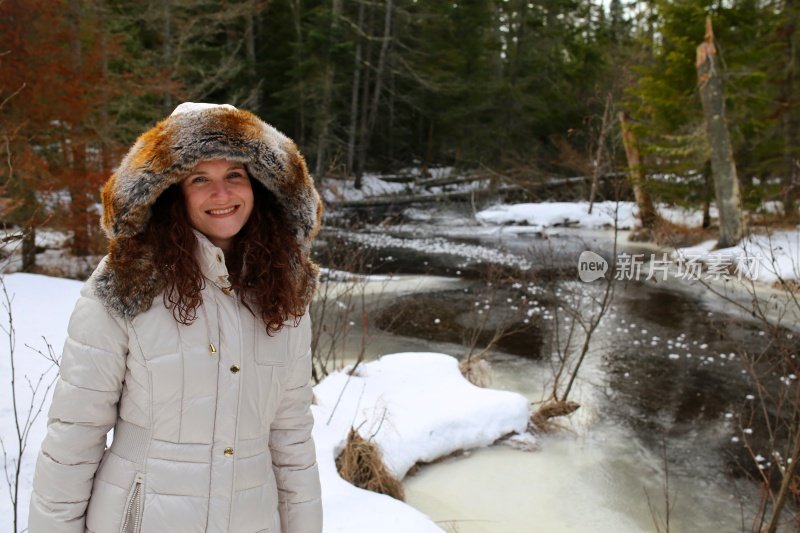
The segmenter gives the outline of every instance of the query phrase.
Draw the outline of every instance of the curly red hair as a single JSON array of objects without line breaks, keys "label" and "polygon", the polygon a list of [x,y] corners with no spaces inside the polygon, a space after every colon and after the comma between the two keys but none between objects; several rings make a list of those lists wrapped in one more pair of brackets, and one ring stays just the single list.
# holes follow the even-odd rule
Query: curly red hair
[{"label": "curly red hair", "polygon": [[[258,182],[251,179],[254,197],[254,207],[248,221],[234,238],[230,251],[226,255],[226,262],[232,286],[242,297],[242,301],[251,312],[260,315],[268,334],[277,333],[289,319],[296,323],[305,312],[305,296],[314,277],[313,265],[302,251],[293,234],[287,231],[284,210],[274,195]],[[180,184],[169,187],[152,206],[152,216],[141,238],[151,242],[165,282],[164,303],[171,310],[176,321],[189,326],[196,318],[197,310],[202,302],[201,292],[205,285],[205,280],[195,258],[197,239],[190,224]]]}]

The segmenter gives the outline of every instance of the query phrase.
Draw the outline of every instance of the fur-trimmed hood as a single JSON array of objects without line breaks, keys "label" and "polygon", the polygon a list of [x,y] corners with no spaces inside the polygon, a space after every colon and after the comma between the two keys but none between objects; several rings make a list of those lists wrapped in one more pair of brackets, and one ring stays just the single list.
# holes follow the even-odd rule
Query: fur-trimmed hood
[{"label": "fur-trimmed hood", "polygon": [[[294,234],[302,252],[308,257],[312,240],[318,232],[322,213],[322,204],[304,160],[293,141],[251,113],[226,105],[215,105],[186,103],[180,105],[171,115],[140,136],[102,190],[103,213],[101,225],[110,241],[108,257],[95,276],[95,291],[108,308],[120,316],[130,318],[148,309],[154,300],[164,289],[163,282],[157,271],[152,250],[133,238],[146,228],[154,202],[168,187],[181,181],[202,160],[223,159],[243,163],[251,177],[265,186],[280,202],[286,214],[287,230]],[[314,293],[307,294],[307,305]]]}]

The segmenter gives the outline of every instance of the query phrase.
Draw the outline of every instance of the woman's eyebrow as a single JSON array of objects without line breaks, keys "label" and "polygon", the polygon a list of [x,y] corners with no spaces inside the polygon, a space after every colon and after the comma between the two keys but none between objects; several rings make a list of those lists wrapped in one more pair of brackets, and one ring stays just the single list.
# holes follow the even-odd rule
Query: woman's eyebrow
[{"label": "woman's eyebrow", "polygon": [[[235,165],[237,166],[232,166],[227,169],[226,172],[229,172],[233,170],[245,170],[245,167],[242,165]],[[208,173],[205,171],[200,170],[202,171],[191,171],[190,176],[202,175],[206,175]]]}]

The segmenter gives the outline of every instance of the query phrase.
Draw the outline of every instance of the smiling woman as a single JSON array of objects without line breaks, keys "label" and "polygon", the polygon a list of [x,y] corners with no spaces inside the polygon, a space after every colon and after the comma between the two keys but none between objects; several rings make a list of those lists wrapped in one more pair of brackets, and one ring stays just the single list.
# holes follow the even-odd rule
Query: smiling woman
[{"label": "smiling woman", "polygon": [[[29,522],[29,532],[132,533],[164,531],[253,533],[318,533],[322,528],[320,485],[311,427],[311,330],[307,309],[317,283],[318,268],[309,258],[310,244],[319,227],[321,204],[302,157],[293,142],[253,115],[229,106],[181,105],[176,112],[140,137],[103,189],[103,226],[110,240],[109,253],[85,285],[71,318],[45,438],[37,461]],[[106,435],[113,426],[115,438],[105,450]]]},{"label": "smiling woman", "polygon": [[250,181],[243,164],[224,160],[212,160],[199,162],[191,174],[181,182],[181,189],[183,193],[190,222],[193,227],[202,233],[215,245],[227,253],[232,239],[241,229],[247,221],[253,208],[253,193]]}]

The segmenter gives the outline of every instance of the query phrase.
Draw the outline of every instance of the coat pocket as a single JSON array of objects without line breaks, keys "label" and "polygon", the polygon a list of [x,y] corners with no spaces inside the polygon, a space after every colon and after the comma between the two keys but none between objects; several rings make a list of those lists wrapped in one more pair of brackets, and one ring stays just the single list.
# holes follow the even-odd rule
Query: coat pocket
[{"label": "coat pocket", "polygon": [[120,533],[140,533],[143,510],[144,494],[144,488],[143,484],[144,478],[143,474],[137,473],[125,507],[125,512]]},{"label": "coat pocket", "polygon": [[268,336],[265,331],[260,331],[257,337],[255,345],[255,362],[260,365],[279,366],[286,366],[289,359],[289,348],[288,335],[285,328],[273,337]]}]

